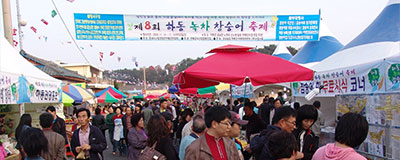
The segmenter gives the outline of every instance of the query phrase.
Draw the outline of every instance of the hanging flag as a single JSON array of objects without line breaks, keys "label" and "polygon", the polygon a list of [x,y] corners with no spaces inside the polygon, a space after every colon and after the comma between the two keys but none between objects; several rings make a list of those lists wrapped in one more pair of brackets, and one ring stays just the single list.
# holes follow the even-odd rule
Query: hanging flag
[{"label": "hanging flag", "polygon": [[73,3],[75,1],[73,0],[66,0],[69,2]]},{"label": "hanging flag", "polygon": [[17,29],[13,29],[13,36],[16,36],[17,32]]},{"label": "hanging flag", "polygon": [[136,60],[135,64],[137,68],[138,66],[138,62]]},{"label": "hanging flag", "polygon": [[51,17],[54,18],[57,14],[58,13],[54,10],[52,10],[51,13]]},{"label": "hanging flag", "polygon": [[48,22],[46,20],[42,19],[40,20],[46,25],[48,25]]},{"label": "hanging flag", "polygon": [[154,66],[150,66],[151,69],[155,70],[155,67]]},{"label": "hanging flag", "polygon": [[71,41],[67,41],[68,44],[72,44],[72,42]]},{"label": "hanging flag", "polygon": [[79,47],[83,50],[84,50],[84,47]]},{"label": "hanging flag", "polygon": [[45,40],[46,43],[48,38],[49,37],[43,36]]},{"label": "hanging flag", "polygon": [[102,58],[99,58],[99,59],[102,64]]},{"label": "hanging flag", "polygon": [[93,47],[93,45],[91,44],[88,46]]},{"label": "hanging flag", "polygon": [[15,47],[17,47],[18,43],[17,41],[13,40],[14,46]]},{"label": "hanging flag", "polygon": [[119,62],[121,61],[121,57],[116,58],[118,59],[118,63]]},{"label": "hanging flag", "polygon": [[99,52],[100,57],[103,58],[104,53],[103,52]]},{"label": "hanging flag", "polygon": [[37,29],[35,27],[31,26],[30,29],[35,33],[37,33]]},{"label": "hanging flag", "polygon": [[116,52],[110,51],[110,56],[113,56],[115,53]]},{"label": "hanging flag", "polygon": [[174,71],[176,70],[176,65],[172,65],[171,70]]}]

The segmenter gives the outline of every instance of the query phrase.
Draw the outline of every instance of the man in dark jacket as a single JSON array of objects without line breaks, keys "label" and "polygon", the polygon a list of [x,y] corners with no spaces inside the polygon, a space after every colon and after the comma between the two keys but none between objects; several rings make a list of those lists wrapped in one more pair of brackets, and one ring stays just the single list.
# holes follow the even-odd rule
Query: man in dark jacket
[{"label": "man in dark jacket", "polygon": [[68,144],[68,142],[66,134],[66,127],[64,119],[61,118],[56,115],[56,110],[54,106],[49,106],[46,108],[46,112],[51,113],[53,116],[54,117],[52,129],[54,132],[58,133],[63,136],[65,140],[65,144]]},{"label": "man in dark jacket", "polygon": [[248,124],[245,126],[246,130],[246,137],[249,142],[250,140],[250,136],[253,134],[259,133],[268,126],[266,124],[262,119],[261,121],[260,117],[255,113],[254,112],[254,106],[251,104],[253,103],[246,103],[244,109],[245,115],[243,116],[243,120],[248,120]]},{"label": "man in dark jacket", "polygon": [[72,137],[71,142],[72,151],[75,156],[75,157],[81,152],[85,152],[85,159],[96,160],[100,160],[104,159],[103,156],[102,152],[106,149],[107,146],[106,139],[98,128],[90,125],[89,122],[90,111],[88,109],[82,108],[77,111],[77,113],[78,121],[81,126],[77,131],[75,131]]},{"label": "man in dark jacket", "polygon": [[101,115],[101,110],[100,108],[96,108],[95,111],[95,116],[93,116],[92,125],[95,126],[101,130],[104,136],[105,136],[105,131],[107,128],[105,123],[105,119],[103,115]]},{"label": "man in dark jacket", "polygon": [[[272,160],[274,159],[270,156],[267,142],[269,137],[273,131],[282,130],[286,131],[287,132],[292,133],[293,131],[296,127],[296,122],[295,111],[289,106],[284,106],[286,107],[281,107],[277,109],[276,109],[272,122],[273,125],[269,125],[266,129],[261,132],[259,136],[255,136],[251,141],[250,146],[250,148],[256,160]],[[299,159],[303,157],[301,155]]]},{"label": "man in dark jacket", "polygon": [[264,100],[263,98],[263,103],[261,104],[259,108],[260,108],[259,115],[262,120],[267,124],[271,123],[269,122],[270,118],[269,119],[270,113],[270,108],[271,110],[270,106],[271,106],[268,102],[269,97],[267,96],[265,96]]}]

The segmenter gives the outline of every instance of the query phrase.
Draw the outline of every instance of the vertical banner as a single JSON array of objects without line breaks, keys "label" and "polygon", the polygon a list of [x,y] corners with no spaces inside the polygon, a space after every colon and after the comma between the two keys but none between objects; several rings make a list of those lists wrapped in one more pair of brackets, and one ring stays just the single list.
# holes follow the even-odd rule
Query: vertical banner
[{"label": "vertical banner", "polygon": [[373,63],[341,69],[330,71],[322,72],[318,72],[314,74],[314,81],[293,82],[292,85],[294,96],[304,96],[308,94],[313,88],[318,88],[322,85],[325,85],[318,96],[334,96],[340,94],[346,94],[369,93],[376,93],[385,92],[385,64],[380,62],[376,63]]},{"label": "vertical banner", "polygon": [[19,92],[21,95],[19,101],[18,99],[18,103],[57,103],[61,102],[61,95],[62,91],[61,87],[61,83],[55,82],[50,82],[34,78],[21,76],[19,80],[20,85]]},{"label": "vertical banner", "polygon": [[232,98],[254,98],[254,94],[253,89],[254,88],[251,83],[246,83],[240,86],[232,85]]},{"label": "vertical banner", "polygon": [[279,15],[233,16],[172,16],[167,15],[163,16],[155,15],[122,15],[74,13],[74,19],[75,23],[76,39],[81,40],[137,40],[156,41],[160,40],[187,41],[282,41],[315,41],[319,40],[319,33],[320,15]]},{"label": "vertical banner", "polygon": [[3,72],[0,72],[0,104],[17,104],[18,96],[18,90],[19,86],[18,79],[18,75],[11,74]]}]

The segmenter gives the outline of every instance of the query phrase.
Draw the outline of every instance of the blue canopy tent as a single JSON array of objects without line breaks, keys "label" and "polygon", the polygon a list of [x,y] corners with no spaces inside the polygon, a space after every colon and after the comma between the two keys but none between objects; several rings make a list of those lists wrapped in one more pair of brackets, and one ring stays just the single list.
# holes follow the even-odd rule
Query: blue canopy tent
[{"label": "blue canopy tent", "polygon": [[289,61],[293,56],[292,55],[289,51],[286,46],[283,42],[279,42],[279,43],[274,52],[272,55]]},{"label": "blue canopy tent", "polygon": [[308,41],[297,54],[290,59],[290,61],[299,64],[304,64],[316,62],[319,62],[330,56],[341,49],[343,46],[333,35],[329,30],[322,20],[320,22],[320,40],[318,41]]}]

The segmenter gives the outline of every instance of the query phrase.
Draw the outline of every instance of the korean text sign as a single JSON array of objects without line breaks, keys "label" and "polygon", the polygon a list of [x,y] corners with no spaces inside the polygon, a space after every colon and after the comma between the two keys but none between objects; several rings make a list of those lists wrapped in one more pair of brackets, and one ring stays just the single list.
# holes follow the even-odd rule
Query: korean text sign
[{"label": "korean text sign", "polygon": [[293,92],[295,96],[304,96],[308,94],[313,88],[318,88],[322,85],[324,85],[323,89],[321,89],[319,96],[333,96],[341,94],[348,94],[371,93],[377,93],[385,91],[385,84],[384,80],[385,72],[385,64],[371,64],[369,65],[359,66],[335,70],[331,71],[319,72],[315,73],[313,81],[308,81],[296,82],[292,83]]},{"label": "korean text sign", "polygon": [[75,13],[74,17],[76,36],[77,40],[139,40],[156,41],[160,40],[189,41],[273,41],[315,41],[319,39],[319,15],[278,15],[256,16],[168,16],[146,15],[123,15],[95,14]]}]

